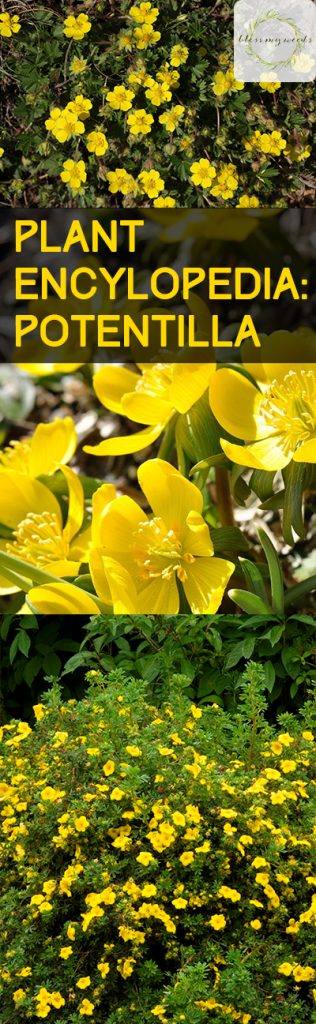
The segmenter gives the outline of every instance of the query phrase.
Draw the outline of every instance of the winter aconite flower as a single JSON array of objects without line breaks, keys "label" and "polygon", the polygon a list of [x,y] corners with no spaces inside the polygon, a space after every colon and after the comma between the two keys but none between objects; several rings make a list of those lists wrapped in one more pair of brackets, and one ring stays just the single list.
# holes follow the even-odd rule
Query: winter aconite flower
[{"label": "winter aconite flower", "polygon": [[284,468],[290,461],[314,463],[316,459],[316,368],[303,368],[299,365],[289,369],[286,364],[272,364],[269,369],[273,379],[260,388],[236,370],[224,368],[216,372],[210,388],[210,401],[212,409],[221,426],[245,445],[220,440],[222,447],[228,457],[237,464],[270,471]]},{"label": "winter aconite flower", "polygon": [[8,13],[0,13],[0,36],[6,38],[10,38],[13,34],[17,34],[21,28],[20,20],[18,15],[11,15]]},{"label": "winter aconite flower", "polygon": [[235,566],[230,562],[213,556],[213,548],[208,528],[202,517],[203,500],[200,491],[169,464],[158,458],[142,464],[138,471],[139,483],[153,512],[149,516],[129,497],[115,497],[114,488],[104,484],[104,499],[100,488],[94,503],[92,532],[93,536],[90,558],[90,569],[96,591],[106,605],[113,604],[114,613],[177,614],[180,605],[179,584],[183,586],[185,595],[193,613],[212,613],[218,609],[226,586]]},{"label": "winter aconite flower", "polygon": [[64,21],[64,33],[66,37],[79,41],[83,39],[85,34],[87,34],[91,29],[91,23],[87,15],[83,13],[80,13],[77,18],[73,15],[68,16]]},{"label": "winter aconite flower", "polygon": [[67,463],[72,457],[76,449],[77,440],[74,422],[69,416],[63,420],[59,418],[48,424],[41,423],[37,425],[31,437],[18,441],[13,441],[0,452],[0,479],[5,487],[3,471],[24,474],[29,477],[36,478],[43,474],[53,473],[61,463]]},{"label": "winter aconite flower", "polygon": [[101,368],[93,377],[93,386],[99,400],[107,409],[146,425],[145,429],[140,432],[115,438],[106,439],[96,446],[86,446],[85,451],[97,455],[112,455],[135,452],[140,450],[156,440],[175,413],[185,414],[207,389],[211,377],[215,370],[215,364],[158,364],[153,365],[145,364],[139,368],[139,372],[135,373],[127,368],[113,365]]}]

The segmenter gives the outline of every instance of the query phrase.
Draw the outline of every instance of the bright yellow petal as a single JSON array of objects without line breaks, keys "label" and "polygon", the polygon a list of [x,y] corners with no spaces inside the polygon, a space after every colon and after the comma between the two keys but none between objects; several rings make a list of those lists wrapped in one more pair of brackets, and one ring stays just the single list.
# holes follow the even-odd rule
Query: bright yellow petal
[{"label": "bright yellow petal", "polygon": [[137,600],[137,607],[136,609],[138,614],[177,614],[179,610],[179,596],[177,584],[174,575],[168,581],[161,578],[153,580],[138,593]]},{"label": "bright yellow petal", "polygon": [[221,445],[223,450],[229,459],[239,465],[256,469],[263,469],[269,472],[284,468],[291,461],[292,453],[285,454],[282,446],[278,444],[279,437],[275,436],[254,443],[246,446],[236,445],[221,438]]},{"label": "bright yellow petal", "polygon": [[115,456],[123,454],[130,454],[139,451],[153,443],[159,436],[164,428],[164,424],[158,424],[157,426],[151,427],[139,432],[134,433],[128,436],[120,436],[107,439],[94,446],[87,445],[82,449],[88,453],[97,456]]},{"label": "bright yellow petal", "polygon": [[316,437],[314,437],[305,442],[297,449],[293,455],[293,461],[297,462],[316,463]]},{"label": "bright yellow petal", "polygon": [[174,411],[170,402],[163,399],[152,394],[146,394],[138,392],[131,394],[125,394],[122,400],[122,411],[123,415],[137,422],[147,424],[152,426],[167,422],[171,417]]},{"label": "bright yellow petal", "polygon": [[71,559],[78,560],[80,563],[88,560],[88,553],[91,541],[91,534],[92,536],[91,526],[88,526],[87,528],[77,535],[70,545],[70,549],[69,554]]},{"label": "bright yellow petal", "polygon": [[116,490],[114,485],[110,484],[102,484],[95,492],[92,499],[92,522],[91,529],[93,546],[102,546],[102,521],[108,504],[116,498]]},{"label": "bright yellow petal", "polygon": [[101,368],[93,377],[93,386],[96,394],[100,401],[106,408],[119,414],[123,414],[122,405],[122,398],[126,393],[133,392],[140,378],[139,375],[123,367],[114,365]]},{"label": "bright yellow petal", "polygon": [[174,377],[169,389],[169,395],[171,403],[179,413],[185,414],[200,397],[204,394],[208,387],[210,380],[216,368],[215,364],[195,364],[189,365],[185,364],[177,366],[174,371]]},{"label": "bright yellow petal", "polygon": [[113,556],[118,556],[122,555],[125,561],[127,556],[130,551],[133,540],[133,532],[136,530],[140,523],[145,521],[147,517],[134,500],[127,496],[122,496],[117,498],[108,505],[103,516],[101,524],[99,524],[99,539],[105,555]]},{"label": "bright yellow petal", "polygon": [[187,517],[185,530],[182,536],[182,541],[183,549],[195,556],[212,556],[214,550],[208,527],[200,514],[192,511]]},{"label": "bright yellow petal", "polygon": [[187,599],[194,614],[211,614],[217,611],[221,603],[226,587],[235,567],[234,564],[223,559],[213,557],[211,558],[201,558],[196,560],[192,565],[188,566],[188,580],[183,584]]},{"label": "bright yellow petal", "polygon": [[182,474],[168,463],[160,459],[148,460],[138,469],[138,477],[140,485],[155,515],[161,517],[169,528],[175,528],[184,527],[188,514],[193,511],[201,513],[203,506],[202,495],[196,486],[182,476]]},{"label": "bright yellow petal", "polygon": [[112,558],[105,557],[103,560],[103,567],[108,582],[113,604],[113,608],[114,614],[134,614],[137,610],[137,598],[135,586],[131,575],[126,568]]},{"label": "bright yellow petal", "polygon": [[226,431],[234,436],[243,440],[253,440],[260,437],[258,419],[258,409],[262,400],[261,394],[254,385],[243,375],[237,371],[226,368],[218,369],[211,379],[209,396],[211,408],[217,420]]},{"label": "bright yellow petal", "polygon": [[99,608],[90,594],[71,583],[62,582],[60,583],[52,583],[34,587],[29,592],[28,597],[32,605],[39,613],[48,614],[99,614]]},{"label": "bright yellow petal", "polygon": [[[268,385],[274,380],[281,382],[290,370],[315,369],[315,359],[316,337],[315,332],[308,328],[300,328],[293,332],[281,330],[274,332],[270,335],[260,335],[261,346],[260,351],[260,362],[251,363],[251,356],[252,342],[245,341],[242,346],[242,352],[243,364],[248,371],[255,379]],[[249,362],[247,362],[247,353],[249,357]]]},{"label": "bright yellow petal", "polygon": [[92,546],[89,553],[89,567],[95,591],[98,597],[107,605],[111,607],[112,605],[112,598],[108,580],[104,569],[102,548],[96,546]]},{"label": "bright yellow petal", "polygon": [[30,442],[30,453],[29,457],[30,465],[30,476],[37,477],[43,474],[49,474],[54,472],[59,464],[68,462],[74,454],[77,444],[77,438],[75,428],[73,421],[69,416],[64,419],[58,419],[48,424],[40,423],[36,428]]},{"label": "bright yellow petal", "polygon": [[39,513],[46,511],[55,513],[61,526],[62,522],[60,507],[55,495],[43,484],[39,481],[28,477],[24,474],[0,471],[0,522],[14,530],[29,512]]},{"label": "bright yellow petal", "polygon": [[64,530],[64,534],[69,541],[77,534],[83,522],[84,510],[84,494],[82,485],[79,477],[70,467],[64,466],[61,468],[67,482],[69,495],[68,508],[68,513],[66,525]]},{"label": "bright yellow petal", "polygon": [[50,363],[37,362],[33,363],[17,363],[18,368],[35,376],[47,376],[56,373],[65,374],[74,372],[75,370],[83,365],[82,363]]},{"label": "bright yellow petal", "polygon": [[64,559],[62,560],[47,562],[44,567],[46,571],[51,573],[53,575],[61,578],[64,577],[74,577],[78,576],[79,571],[81,562],[68,559]]}]

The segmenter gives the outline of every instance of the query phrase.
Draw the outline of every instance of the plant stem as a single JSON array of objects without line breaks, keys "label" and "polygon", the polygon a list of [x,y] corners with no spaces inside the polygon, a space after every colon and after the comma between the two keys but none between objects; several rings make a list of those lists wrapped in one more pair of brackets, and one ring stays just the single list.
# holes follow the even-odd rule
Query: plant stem
[{"label": "plant stem", "polygon": [[235,526],[231,495],[228,470],[225,468],[217,466],[215,469],[215,478],[216,490],[217,504],[221,526]]}]

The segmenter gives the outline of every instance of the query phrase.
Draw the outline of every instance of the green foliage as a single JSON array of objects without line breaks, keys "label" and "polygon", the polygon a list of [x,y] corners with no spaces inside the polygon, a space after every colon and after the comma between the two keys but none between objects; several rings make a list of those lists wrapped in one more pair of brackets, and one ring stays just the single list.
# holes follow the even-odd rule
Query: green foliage
[{"label": "green foliage", "polygon": [[314,692],[316,679],[315,619],[303,614],[294,615],[284,620],[271,614],[238,617],[231,615],[197,616],[188,615],[172,616],[165,615],[66,617],[49,616],[44,620],[35,616],[26,616],[22,619],[7,616],[2,622],[1,631],[2,700],[3,714],[19,714],[29,718],[32,706],[46,687],[47,676],[60,679],[65,697],[82,695],[85,687],[84,677],[87,670],[108,671],[118,668],[149,684],[155,700],[160,701],[171,680],[177,676],[188,695],[202,705],[213,703],[235,713],[239,706],[243,674],[250,659],[261,666],[265,696],[268,703],[267,716],[273,718],[281,711],[299,709],[309,692]]},{"label": "green foliage", "polygon": [[189,702],[175,681],[159,708],[153,705],[150,685],[128,677],[122,669],[106,674],[89,672],[90,686],[83,701],[65,703],[56,683],[35,710],[35,727],[16,721],[0,730],[2,820],[0,874],[1,1024],[47,1018],[60,1024],[79,1024],[87,1016],[96,1024],[149,1024],[155,1019],[166,1024],[232,1024],[275,1024],[315,1022],[313,991],[316,967],[313,927],[315,912],[312,835],[315,810],[315,708],[308,704],[300,716],[284,715],[276,729],[265,722],[260,668],[252,664],[243,679],[240,711],[235,727],[229,714],[209,706],[201,710]]}]

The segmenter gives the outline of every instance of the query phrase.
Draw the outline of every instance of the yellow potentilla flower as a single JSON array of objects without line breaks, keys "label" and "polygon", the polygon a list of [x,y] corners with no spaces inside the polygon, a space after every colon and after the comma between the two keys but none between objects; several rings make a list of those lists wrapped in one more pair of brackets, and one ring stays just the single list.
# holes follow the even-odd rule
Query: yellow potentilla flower
[{"label": "yellow potentilla flower", "polygon": [[247,208],[255,208],[259,207],[259,202],[258,198],[254,196],[252,197],[251,197],[246,194],[245,194],[240,197],[240,198],[237,204],[236,205],[238,209],[238,207]]},{"label": "yellow potentilla flower", "polygon": [[[314,463],[316,458],[316,416],[315,412],[316,396],[316,367],[294,363],[292,369],[290,363],[266,363],[256,369],[254,365],[248,364],[262,389],[236,371],[224,368],[214,374],[210,389],[210,402],[212,410],[218,421],[230,434],[245,442],[243,446],[221,439],[221,444],[225,454],[237,464],[257,469],[273,470],[282,469],[292,461]],[[281,347],[289,340],[299,342],[299,332],[292,336],[284,332],[278,332],[269,339],[273,343],[274,337]],[[271,746],[272,753],[281,754],[284,746],[278,741],[272,741]]]},{"label": "yellow potentilla flower", "polygon": [[133,39],[133,35],[132,31],[123,30],[118,37],[118,43],[119,49],[131,51],[132,47]]},{"label": "yellow potentilla flower", "polygon": [[282,138],[281,132],[275,130],[270,133],[266,132],[261,134],[259,130],[256,130],[249,139],[245,143],[246,150],[251,151],[252,149],[256,149],[264,154],[270,155],[279,156],[286,147],[286,140]]},{"label": "yellow potentilla flower", "polygon": [[41,792],[41,799],[48,802],[54,802],[59,799],[65,796],[65,791],[57,789],[51,786],[46,786]]},{"label": "yellow potentilla flower", "polygon": [[193,863],[194,859],[194,853],[191,851],[187,851],[180,855],[179,859],[181,864],[186,867]]},{"label": "yellow potentilla flower", "polygon": [[298,140],[291,138],[287,143],[285,148],[283,152],[290,162],[299,162],[306,159],[311,156],[312,149],[311,145],[307,145],[305,139]]},{"label": "yellow potentilla flower", "polygon": [[72,15],[68,16],[64,21],[64,33],[66,37],[75,39],[76,41],[80,41],[91,29],[91,23],[87,15],[83,13],[76,17]]},{"label": "yellow potentilla flower", "polygon": [[55,1008],[60,1008],[65,1005],[65,1000],[59,992],[52,992],[50,996],[50,1000],[51,1004]]},{"label": "yellow potentilla flower", "polygon": [[238,175],[236,171],[236,166],[230,163],[226,164],[221,163],[215,179],[210,190],[211,195],[218,196],[225,200],[232,198],[235,190],[238,188]]},{"label": "yellow potentilla flower", "polygon": [[106,777],[107,777],[113,774],[115,770],[115,764],[112,760],[108,760],[103,766],[102,770]]},{"label": "yellow potentilla flower", "polygon": [[21,28],[20,20],[18,15],[11,15],[8,13],[0,13],[0,36],[6,38],[10,38],[14,34],[18,33]]},{"label": "yellow potentilla flower", "polygon": [[159,41],[161,37],[161,33],[154,30],[151,24],[143,23],[141,27],[135,29],[134,34],[137,49],[145,49],[149,46],[154,44]]},{"label": "yellow potentilla flower", "polygon": [[177,127],[181,118],[185,111],[185,107],[179,104],[176,104],[168,110],[163,113],[159,116],[159,121],[166,129],[168,131],[172,133]]},{"label": "yellow potentilla flower", "polygon": [[117,962],[117,970],[125,981],[133,973],[134,965],[137,961],[133,958],[127,958],[125,959],[119,958]]},{"label": "yellow potentilla flower", "polygon": [[138,109],[129,114],[127,119],[127,123],[131,134],[136,135],[148,134],[151,130],[151,125],[153,124],[154,120],[153,116],[145,111],[145,109]]},{"label": "yellow potentilla flower", "polygon": [[179,897],[172,900],[172,902],[173,906],[177,909],[183,909],[187,906],[188,902],[187,900],[181,897]]},{"label": "yellow potentilla flower", "polygon": [[216,931],[224,929],[226,926],[226,920],[224,915],[222,914],[213,914],[207,923]]},{"label": "yellow potentilla flower", "polygon": [[132,745],[128,745],[127,747],[126,745],[126,751],[130,756],[134,757],[138,757],[142,755],[142,753],[141,749],[137,746]]},{"label": "yellow potentilla flower", "polygon": [[74,826],[77,832],[83,833],[84,832],[89,828],[89,822],[86,817],[86,816],[83,815],[76,818],[75,818],[74,822]]},{"label": "yellow potentilla flower", "polygon": [[213,91],[216,96],[221,96],[227,93],[242,90],[244,87],[244,82],[236,79],[232,68],[228,68],[226,72],[219,71],[214,75],[213,86],[212,85]]},{"label": "yellow potentilla flower", "polygon": [[150,866],[148,865],[154,861],[154,859],[153,855],[149,852],[144,851],[139,854],[136,859],[138,863],[145,867]]},{"label": "yellow potentilla flower", "polygon": [[50,116],[45,122],[45,126],[60,143],[63,143],[67,141],[73,136],[84,133],[85,127],[83,121],[78,118],[78,114],[73,110],[66,108],[63,110],[57,107],[52,109],[50,112]]},{"label": "yellow potentilla flower", "polygon": [[216,169],[207,158],[202,158],[198,161],[193,162],[190,168],[193,183],[198,186],[200,185],[204,188],[208,188],[213,184],[213,180],[216,176]]},{"label": "yellow potentilla flower", "polygon": [[45,715],[45,707],[44,705],[40,703],[41,704],[33,705],[33,710],[37,721],[40,721]]},{"label": "yellow potentilla flower", "polygon": [[93,521],[93,541],[90,552],[90,569],[98,595],[107,604],[113,603],[114,615],[119,612],[176,614],[179,609],[178,581],[182,584],[193,613],[210,613],[218,609],[227,583],[234,569],[233,563],[220,558],[215,558],[208,528],[202,517],[203,499],[200,491],[169,464],[158,458],[142,464],[138,471],[139,482],[154,513],[150,519],[133,500],[124,496],[111,499],[109,485],[105,485],[104,503],[102,508],[102,487],[97,493],[98,497],[94,500]]},{"label": "yellow potentilla flower", "polygon": [[186,64],[189,54],[189,50],[185,45],[181,44],[176,44],[171,48],[170,63],[171,65],[176,68],[182,64]]},{"label": "yellow potentilla flower", "polygon": [[229,899],[233,902],[237,902],[240,901],[241,897],[240,893],[236,890],[227,886],[223,885],[219,889],[217,894],[219,898]]},{"label": "yellow potentilla flower", "polygon": [[80,1005],[79,1008],[79,1014],[82,1015],[92,1016],[94,1009],[94,1004],[90,1001],[88,999],[84,999]]},{"label": "yellow potentilla flower", "polygon": [[172,94],[168,86],[165,82],[154,82],[153,85],[148,88],[145,93],[147,99],[149,99],[154,106],[159,106],[167,102],[172,98]]},{"label": "yellow potentilla flower", "polygon": [[296,982],[308,982],[314,980],[316,973],[314,969],[308,966],[304,967],[300,965],[298,965],[293,968],[293,976]]},{"label": "yellow potentilla flower", "polygon": [[256,931],[261,929],[262,925],[259,919],[256,918],[250,921],[250,927],[254,930]]},{"label": "yellow potentilla flower", "polygon": [[94,153],[98,156],[102,156],[108,148],[108,142],[105,135],[102,131],[96,129],[87,134],[87,140],[86,145],[89,152]]},{"label": "yellow potentilla flower", "polygon": [[107,179],[109,183],[109,192],[113,194],[120,192],[124,195],[134,194],[137,190],[137,184],[131,175],[122,168],[117,168],[116,170],[107,174]]},{"label": "yellow potentilla flower", "polygon": [[118,787],[115,787],[112,791],[110,797],[111,801],[120,801],[125,795],[124,791]]},{"label": "yellow potentilla flower", "polygon": [[157,18],[159,14],[159,9],[156,7],[152,7],[151,2],[142,2],[138,5],[133,5],[130,9],[128,13],[130,17],[132,17],[135,22],[142,24],[150,24],[154,23]]},{"label": "yellow potentilla flower", "polygon": [[169,196],[158,196],[154,201],[153,205],[157,208],[172,208],[176,206],[176,201],[173,197]]},{"label": "yellow potentilla flower", "polygon": [[135,96],[134,91],[125,87],[124,84],[120,86],[115,86],[114,90],[107,93],[105,98],[110,107],[114,110],[128,111],[132,106],[132,102]]},{"label": "yellow potentilla flower", "polygon": [[211,378],[215,371],[215,364],[168,364],[158,363],[154,365],[145,364],[139,368],[139,372],[135,373],[128,369],[114,365],[101,368],[93,377],[93,386],[99,400],[108,410],[146,425],[146,429],[128,436],[108,439],[100,442],[97,446],[85,446],[85,450],[90,454],[101,455],[114,455],[138,451],[152,443],[162,432],[175,413],[186,414],[207,389]]},{"label": "yellow potentilla flower", "polygon": [[83,121],[89,117],[92,106],[92,102],[81,94],[77,94],[75,99],[69,102],[65,110],[76,115],[78,119]]},{"label": "yellow potentilla flower", "polygon": [[103,980],[105,979],[108,974],[110,970],[110,965],[106,962],[102,962],[101,960],[101,962],[97,964],[97,968],[99,971]]},{"label": "yellow potentilla flower", "polygon": [[87,68],[87,60],[79,57],[74,57],[70,64],[70,69],[73,74],[84,74]]},{"label": "yellow potentilla flower", "polygon": [[84,976],[86,977],[81,977],[76,983],[76,987],[77,987],[83,990],[90,986],[91,984],[91,980],[90,976]]},{"label": "yellow potentilla flower", "polygon": [[271,93],[273,93],[281,87],[281,82],[273,79],[273,76],[270,80],[268,79],[264,81],[262,79],[259,83],[260,88]]},{"label": "yellow potentilla flower", "polygon": [[0,452],[0,474],[5,470],[9,472],[24,474],[32,478],[53,473],[59,467],[60,463],[66,463],[72,458],[77,446],[77,438],[74,421],[68,416],[63,420],[59,418],[48,424],[39,423],[31,436],[20,441],[13,441]]},{"label": "yellow potentilla flower", "polygon": [[72,159],[67,159],[63,164],[64,170],[60,173],[60,177],[63,182],[68,185],[68,186],[74,194],[82,193],[82,184],[85,183],[87,177],[85,168],[85,164],[83,160],[75,161]]},{"label": "yellow potentilla flower", "polygon": [[17,1003],[21,1002],[25,997],[26,994],[25,991],[21,988],[14,991],[12,997],[14,1002]]},{"label": "yellow potentilla flower", "polygon": [[180,73],[175,69],[170,67],[170,65],[167,61],[165,64],[161,66],[160,70],[157,72],[156,77],[157,80],[166,82],[166,84],[172,87],[176,87],[180,79]]},{"label": "yellow potentilla flower", "polygon": [[71,956],[73,952],[73,949],[71,945],[62,947],[59,953],[59,957],[62,959],[66,960]]},{"label": "yellow potentilla flower", "polygon": [[138,180],[140,183],[141,189],[141,193],[146,195],[150,198],[155,198],[158,196],[159,192],[163,191],[165,183],[156,170],[152,170],[150,171],[142,171],[138,176]]}]

